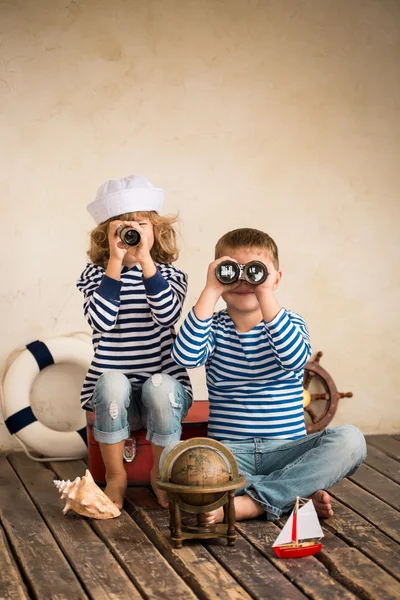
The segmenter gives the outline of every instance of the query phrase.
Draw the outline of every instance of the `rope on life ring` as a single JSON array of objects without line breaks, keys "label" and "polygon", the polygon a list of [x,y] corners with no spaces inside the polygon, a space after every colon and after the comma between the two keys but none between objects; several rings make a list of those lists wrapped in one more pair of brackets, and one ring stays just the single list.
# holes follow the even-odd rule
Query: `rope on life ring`
[{"label": "rope on life ring", "polygon": [[[30,458],[40,461],[59,460],[72,460],[85,457],[87,453],[86,426],[85,412],[80,406],[82,426],[77,431],[65,432],[56,431],[46,426],[38,420],[34,414],[30,405],[30,392],[34,381],[40,371],[53,364],[70,363],[81,367],[87,371],[93,356],[92,347],[74,334],[70,336],[54,338],[44,341],[35,341],[29,344],[19,352],[11,355],[2,377],[2,402],[4,421],[8,430],[18,441]],[[38,458],[31,455],[28,448],[46,457]],[[52,455],[57,452],[57,456]]]}]

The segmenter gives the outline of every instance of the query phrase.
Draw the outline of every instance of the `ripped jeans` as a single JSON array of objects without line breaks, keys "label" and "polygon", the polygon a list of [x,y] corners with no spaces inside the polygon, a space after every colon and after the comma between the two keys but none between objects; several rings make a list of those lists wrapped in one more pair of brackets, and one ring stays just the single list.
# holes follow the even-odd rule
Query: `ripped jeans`
[{"label": "ripped jeans", "polygon": [[125,375],[117,371],[110,371],[103,374],[97,381],[92,400],[92,404],[95,415],[95,421],[93,429],[94,437],[99,443],[112,444],[118,443],[128,438],[131,430],[147,429],[146,439],[156,445],[163,447],[169,444],[180,440],[181,434],[181,423],[187,414],[192,402],[192,398],[179,381],[166,374],[155,374],[142,384],[131,383]]}]

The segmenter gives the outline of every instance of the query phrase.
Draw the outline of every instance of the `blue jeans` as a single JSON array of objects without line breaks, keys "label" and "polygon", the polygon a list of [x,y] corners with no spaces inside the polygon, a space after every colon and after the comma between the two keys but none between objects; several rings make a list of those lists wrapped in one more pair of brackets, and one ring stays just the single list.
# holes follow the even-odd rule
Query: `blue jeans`
[{"label": "blue jeans", "polygon": [[95,439],[100,443],[114,444],[129,438],[130,430],[147,429],[146,439],[156,445],[163,447],[180,439],[181,433],[181,421],[185,418],[192,403],[191,397],[179,381],[166,374],[155,374],[142,384],[132,384],[125,375],[117,371],[110,371],[103,374],[97,381],[92,400],[92,404],[95,415],[95,423],[93,429]]},{"label": "blue jeans", "polygon": [[327,489],[345,477],[354,473],[366,457],[366,444],[364,436],[357,427],[350,425],[342,425],[292,441],[260,438],[238,441],[222,441],[233,453],[238,463],[239,471],[246,476],[247,482],[243,487],[236,491],[236,495],[248,494],[264,508],[268,520],[277,520],[283,512],[288,512],[293,506],[297,496],[306,497],[320,489]]}]

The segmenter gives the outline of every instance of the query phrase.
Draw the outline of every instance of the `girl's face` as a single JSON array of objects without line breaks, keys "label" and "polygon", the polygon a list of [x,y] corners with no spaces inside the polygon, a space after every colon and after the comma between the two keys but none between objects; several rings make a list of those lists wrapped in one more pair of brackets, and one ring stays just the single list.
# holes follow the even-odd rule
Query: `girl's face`
[{"label": "girl's face", "polygon": [[[138,225],[137,229],[141,235],[141,240],[138,246],[128,246],[125,255],[121,264],[130,268],[138,263],[141,263],[149,258],[151,249],[154,244],[154,230],[153,225],[149,219],[140,213],[134,213],[131,221],[124,221],[125,224],[134,223]],[[123,247],[123,243],[122,245],[119,247]]]},{"label": "girl's face", "polygon": [[148,250],[150,251],[154,244],[154,229],[152,224],[148,217],[141,216],[141,213],[135,213],[133,221],[137,222],[143,232],[143,234],[146,238]]}]

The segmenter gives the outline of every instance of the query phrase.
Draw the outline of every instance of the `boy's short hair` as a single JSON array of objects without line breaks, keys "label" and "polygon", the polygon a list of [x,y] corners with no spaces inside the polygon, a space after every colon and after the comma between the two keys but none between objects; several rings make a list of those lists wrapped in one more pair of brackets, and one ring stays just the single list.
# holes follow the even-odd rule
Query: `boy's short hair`
[{"label": "boy's short hair", "polygon": [[272,261],[276,270],[279,271],[279,259],[277,246],[273,239],[266,233],[256,229],[248,228],[240,228],[227,233],[218,240],[215,249],[215,258],[217,259],[225,255],[227,248],[233,249],[244,248],[256,249],[258,250],[267,251],[271,256]]}]

